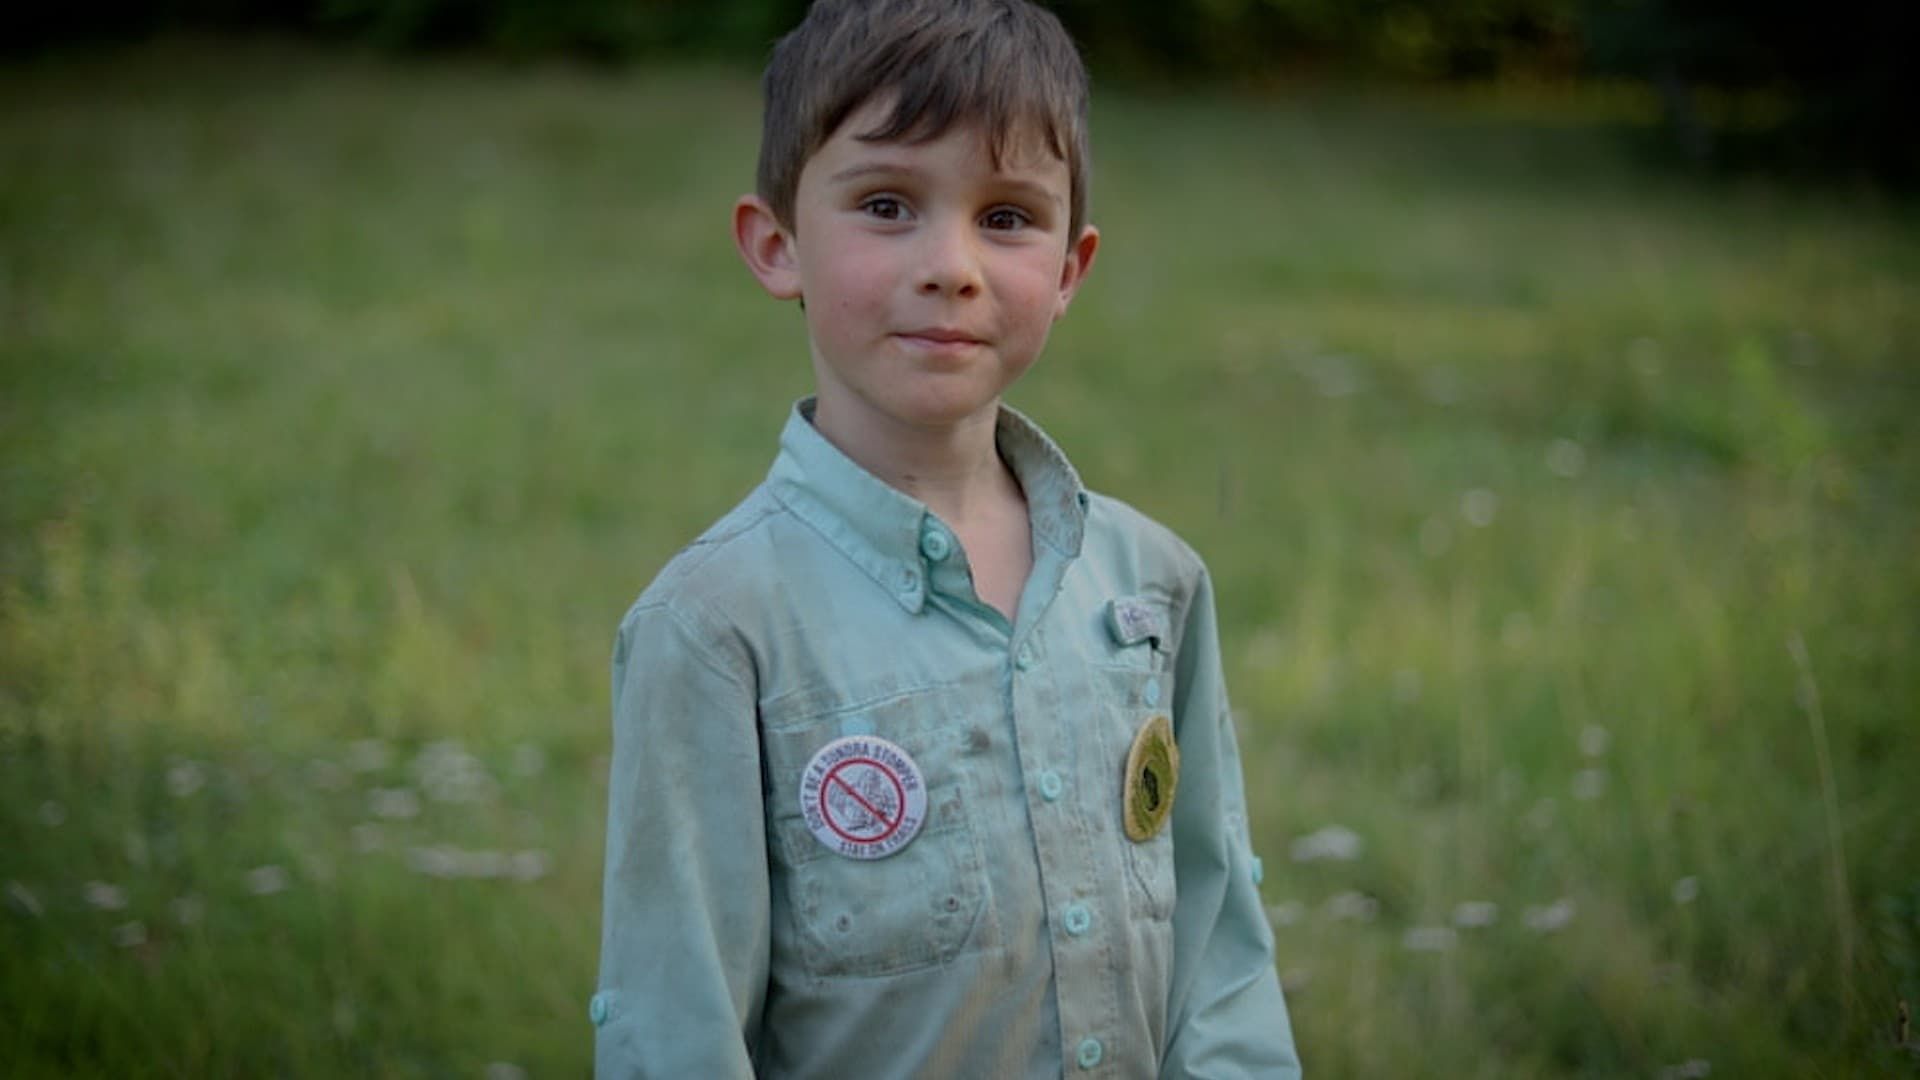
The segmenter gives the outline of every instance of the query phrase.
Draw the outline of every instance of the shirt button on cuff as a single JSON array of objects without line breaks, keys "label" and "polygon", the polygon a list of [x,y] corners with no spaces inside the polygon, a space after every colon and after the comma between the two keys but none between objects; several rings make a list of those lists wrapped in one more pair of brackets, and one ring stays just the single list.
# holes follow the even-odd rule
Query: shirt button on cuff
[{"label": "shirt button on cuff", "polygon": [[1081,936],[1090,928],[1092,920],[1091,912],[1082,904],[1074,903],[1067,906],[1063,913],[1063,927],[1070,936]]},{"label": "shirt button on cuff", "polygon": [[1103,1058],[1103,1047],[1098,1039],[1089,1037],[1080,1042],[1076,1051],[1076,1061],[1080,1068],[1090,1070],[1097,1066]]},{"label": "shirt button on cuff", "polygon": [[1063,792],[1064,784],[1058,773],[1052,770],[1047,770],[1039,775],[1039,790],[1043,798],[1049,802],[1057,800]]},{"label": "shirt button on cuff", "polygon": [[928,530],[921,538],[920,545],[922,553],[931,561],[939,562],[947,558],[951,551],[951,541],[945,533],[937,530]]},{"label": "shirt button on cuff", "polygon": [[1016,666],[1021,670],[1025,670],[1031,667],[1034,661],[1034,655],[1030,646],[1023,644],[1018,650],[1015,657]]},{"label": "shirt button on cuff", "polygon": [[1143,699],[1148,707],[1158,706],[1161,696],[1161,684],[1157,678],[1149,678],[1143,689]]}]

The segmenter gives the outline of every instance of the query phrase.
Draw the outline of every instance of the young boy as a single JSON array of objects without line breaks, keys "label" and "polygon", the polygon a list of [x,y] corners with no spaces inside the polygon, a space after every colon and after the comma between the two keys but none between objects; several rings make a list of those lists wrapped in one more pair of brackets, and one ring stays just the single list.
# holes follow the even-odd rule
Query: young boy
[{"label": "young boy", "polygon": [[757,190],[734,207],[733,234],[746,264],[771,296],[802,301],[818,395],[795,406],[767,481],[665,567],[622,622],[613,664],[614,730],[601,980],[591,1005],[601,1074],[688,1077],[1272,1077],[1299,1075],[1246,831],[1241,772],[1220,671],[1212,591],[1201,560],[1171,533],[1120,502],[1086,491],[1058,447],[1000,396],[1033,363],[1093,262],[1099,236],[1086,217],[1086,75],[1059,21],[1024,0],[821,0],[773,52]]}]

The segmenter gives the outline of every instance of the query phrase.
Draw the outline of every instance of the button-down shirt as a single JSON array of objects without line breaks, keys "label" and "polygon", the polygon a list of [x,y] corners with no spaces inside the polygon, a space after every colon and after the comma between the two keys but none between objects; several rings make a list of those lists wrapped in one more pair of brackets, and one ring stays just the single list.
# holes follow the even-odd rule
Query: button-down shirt
[{"label": "button-down shirt", "polygon": [[[665,567],[621,623],[613,663],[613,737],[601,975],[591,1006],[600,1075],[683,1077],[1289,1077],[1299,1072],[1247,835],[1241,770],[1221,672],[1211,585],[1201,560],[1173,534],[1121,502],[1085,491],[1063,454],[1039,429],[1009,408],[999,414],[996,443],[1027,497],[1034,562],[1012,623],[977,596],[956,534],[923,504],[863,471],[814,430],[804,401],[789,419],[767,481]],[[908,843],[882,858],[851,859],[817,838],[803,814],[801,788],[816,753],[847,735],[883,739],[912,760],[925,787],[924,823]],[[1171,717],[1179,761],[1172,815],[1155,836],[1135,843],[1122,827],[1126,758],[1143,725],[1158,714]]]}]

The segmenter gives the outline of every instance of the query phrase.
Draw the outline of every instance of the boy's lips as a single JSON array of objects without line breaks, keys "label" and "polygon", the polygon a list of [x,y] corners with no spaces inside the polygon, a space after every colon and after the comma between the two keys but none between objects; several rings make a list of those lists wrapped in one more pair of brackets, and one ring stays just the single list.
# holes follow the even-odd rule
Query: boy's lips
[{"label": "boy's lips", "polygon": [[910,345],[937,350],[957,349],[985,343],[978,336],[959,329],[942,327],[929,327],[898,332],[893,336]]}]

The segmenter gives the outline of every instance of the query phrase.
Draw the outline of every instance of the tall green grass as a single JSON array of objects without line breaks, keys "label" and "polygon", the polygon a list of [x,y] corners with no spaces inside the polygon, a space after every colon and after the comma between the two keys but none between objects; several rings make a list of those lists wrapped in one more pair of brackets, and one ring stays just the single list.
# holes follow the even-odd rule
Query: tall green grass
[{"label": "tall green grass", "polygon": [[[1920,665],[1919,225],[1910,207],[1864,192],[1697,184],[1644,170],[1568,101],[1131,95],[1102,88],[1096,111],[1095,219],[1106,232],[1097,269],[1042,364],[1012,396],[1065,443],[1088,480],[1179,528],[1216,574],[1255,829],[1300,1047],[1315,1076],[1910,1076],[1914,1051],[1894,1045],[1897,1001],[1920,1001]],[[758,107],[748,73],[394,64],[267,45],[171,45],[0,71],[0,822],[0,1053],[20,1075],[580,1075],[588,1064],[607,736],[604,669],[617,616],[667,557],[759,479],[806,369],[798,314],[759,295],[725,241],[726,205],[750,179]],[[1333,825],[1352,835],[1322,860],[1295,842]]]}]

